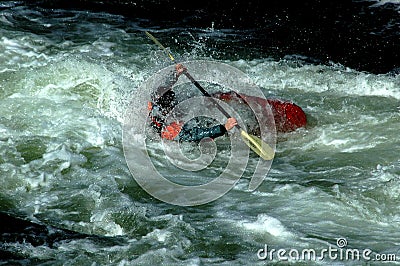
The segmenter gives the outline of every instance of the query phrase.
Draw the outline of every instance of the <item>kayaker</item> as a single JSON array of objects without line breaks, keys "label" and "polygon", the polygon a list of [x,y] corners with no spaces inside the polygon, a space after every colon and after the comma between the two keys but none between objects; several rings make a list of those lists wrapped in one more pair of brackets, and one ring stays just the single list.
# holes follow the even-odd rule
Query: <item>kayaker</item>
[{"label": "kayaker", "polygon": [[171,110],[176,106],[177,102],[175,98],[175,94],[172,88],[174,84],[178,81],[178,79],[187,69],[181,64],[179,63],[175,65],[175,70],[173,74],[164,86],[158,87],[155,93],[152,93],[151,100],[148,104],[149,114],[151,126],[158,132],[163,139],[183,141],[192,141],[196,142],[201,140],[204,138],[211,138],[213,139],[223,135],[237,125],[237,120],[232,117],[227,119],[224,125],[220,124],[212,127],[198,127],[189,121],[185,123],[178,121],[166,124],[166,119]]}]

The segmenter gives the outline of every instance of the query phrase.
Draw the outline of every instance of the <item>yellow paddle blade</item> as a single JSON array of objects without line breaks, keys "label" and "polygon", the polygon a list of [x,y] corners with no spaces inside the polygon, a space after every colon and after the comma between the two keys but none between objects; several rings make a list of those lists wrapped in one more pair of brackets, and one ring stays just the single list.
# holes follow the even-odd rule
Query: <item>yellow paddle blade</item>
[{"label": "yellow paddle blade", "polygon": [[241,130],[241,134],[242,138],[247,145],[257,154],[262,158],[265,160],[272,160],[274,156],[274,150],[266,143],[261,139],[253,135],[248,134],[248,133],[243,130]]},{"label": "yellow paddle blade", "polygon": [[175,61],[175,60],[171,53],[169,52],[168,51],[153,35],[146,31],[145,30],[145,34],[156,44],[168,54],[169,58],[173,61]]}]

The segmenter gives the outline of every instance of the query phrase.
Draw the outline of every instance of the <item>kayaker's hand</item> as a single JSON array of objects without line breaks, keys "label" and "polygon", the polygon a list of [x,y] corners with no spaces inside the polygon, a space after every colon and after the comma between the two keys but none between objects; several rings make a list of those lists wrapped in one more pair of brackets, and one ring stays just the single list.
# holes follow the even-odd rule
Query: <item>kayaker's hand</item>
[{"label": "kayaker's hand", "polygon": [[177,74],[178,77],[184,72],[187,70],[186,67],[185,67],[180,63],[179,63],[175,65],[175,67]]},{"label": "kayaker's hand", "polygon": [[224,126],[225,126],[226,130],[228,131],[230,130],[238,124],[236,119],[232,117],[230,118],[228,118]]}]

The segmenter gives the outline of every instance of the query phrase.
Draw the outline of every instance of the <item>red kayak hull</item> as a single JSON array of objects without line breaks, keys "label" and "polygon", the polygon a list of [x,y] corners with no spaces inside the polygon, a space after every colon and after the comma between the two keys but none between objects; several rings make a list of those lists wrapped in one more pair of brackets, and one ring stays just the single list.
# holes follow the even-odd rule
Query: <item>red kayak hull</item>
[{"label": "red kayak hull", "polygon": [[239,94],[235,92],[219,92],[212,95],[217,98],[226,102],[235,101],[245,104],[248,102],[255,102],[265,107],[267,100],[267,102],[271,108],[274,118],[277,132],[285,133],[290,132],[302,127],[305,127],[307,123],[307,118],[305,113],[302,108],[292,102],[274,98],[265,99],[257,97],[247,95],[243,94]]}]

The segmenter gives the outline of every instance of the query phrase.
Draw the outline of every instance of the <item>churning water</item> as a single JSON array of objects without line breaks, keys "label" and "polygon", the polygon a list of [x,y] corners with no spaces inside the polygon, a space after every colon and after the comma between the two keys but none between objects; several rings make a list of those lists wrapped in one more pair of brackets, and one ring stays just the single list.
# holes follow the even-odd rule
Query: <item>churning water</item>
[{"label": "churning water", "polygon": [[[378,74],[357,71],[339,64],[309,64],[307,58],[292,55],[278,60],[270,58],[224,57],[222,50],[208,50],[207,42],[230,38],[236,32],[214,29],[187,29],[175,40],[172,36],[183,29],[173,28],[156,31],[161,40],[170,40],[177,57],[183,60],[206,59],[211,61],[216,53],[220,61],[244,71],[267,95],[291,100],[303,108],[309,119],[309,127],[278,136],[277,151],[270,171],[259,188],[251,193],[246,190],[250,179],[243,177],[232,190],[216,201],[196,207],[179,207],[161,202],[148,195],[132,178],[125,160],[122,145],[122,123],[125,110],[134,92],[153,73],[170,64],[164,53],[145,36],[143,22],[105,13],[59,10],[45,10],[2,1],[0,17],[0,208],[5,225],[0,240],[0,264],[81,265],[211,265],[265,264],[266,260],[259,260],[256,253],[267,245],[269,249],[314,249],[319,251],[330,246],[337,248],[337,238],[346,238],[346,248],[372,250],[371,259],[377,254],[400,254],[400,161],[399,156],[400,138],[400,78],[396,73]],[[162,168],[169,164],[159,145],[155,144],[149,148],[155,157],[155,164]],[[223,158],[229,159],[229,153],[224,149],[215,168],[224,167]],[[357,261],[328,260],[314,263],[361,263]],[[175,173],[167,169],[163,172],[173,178]],[[184,44],[191,49],[180,50],[179,45]],[[250,158],[249,164],[256,164],[256,158]]]}]

